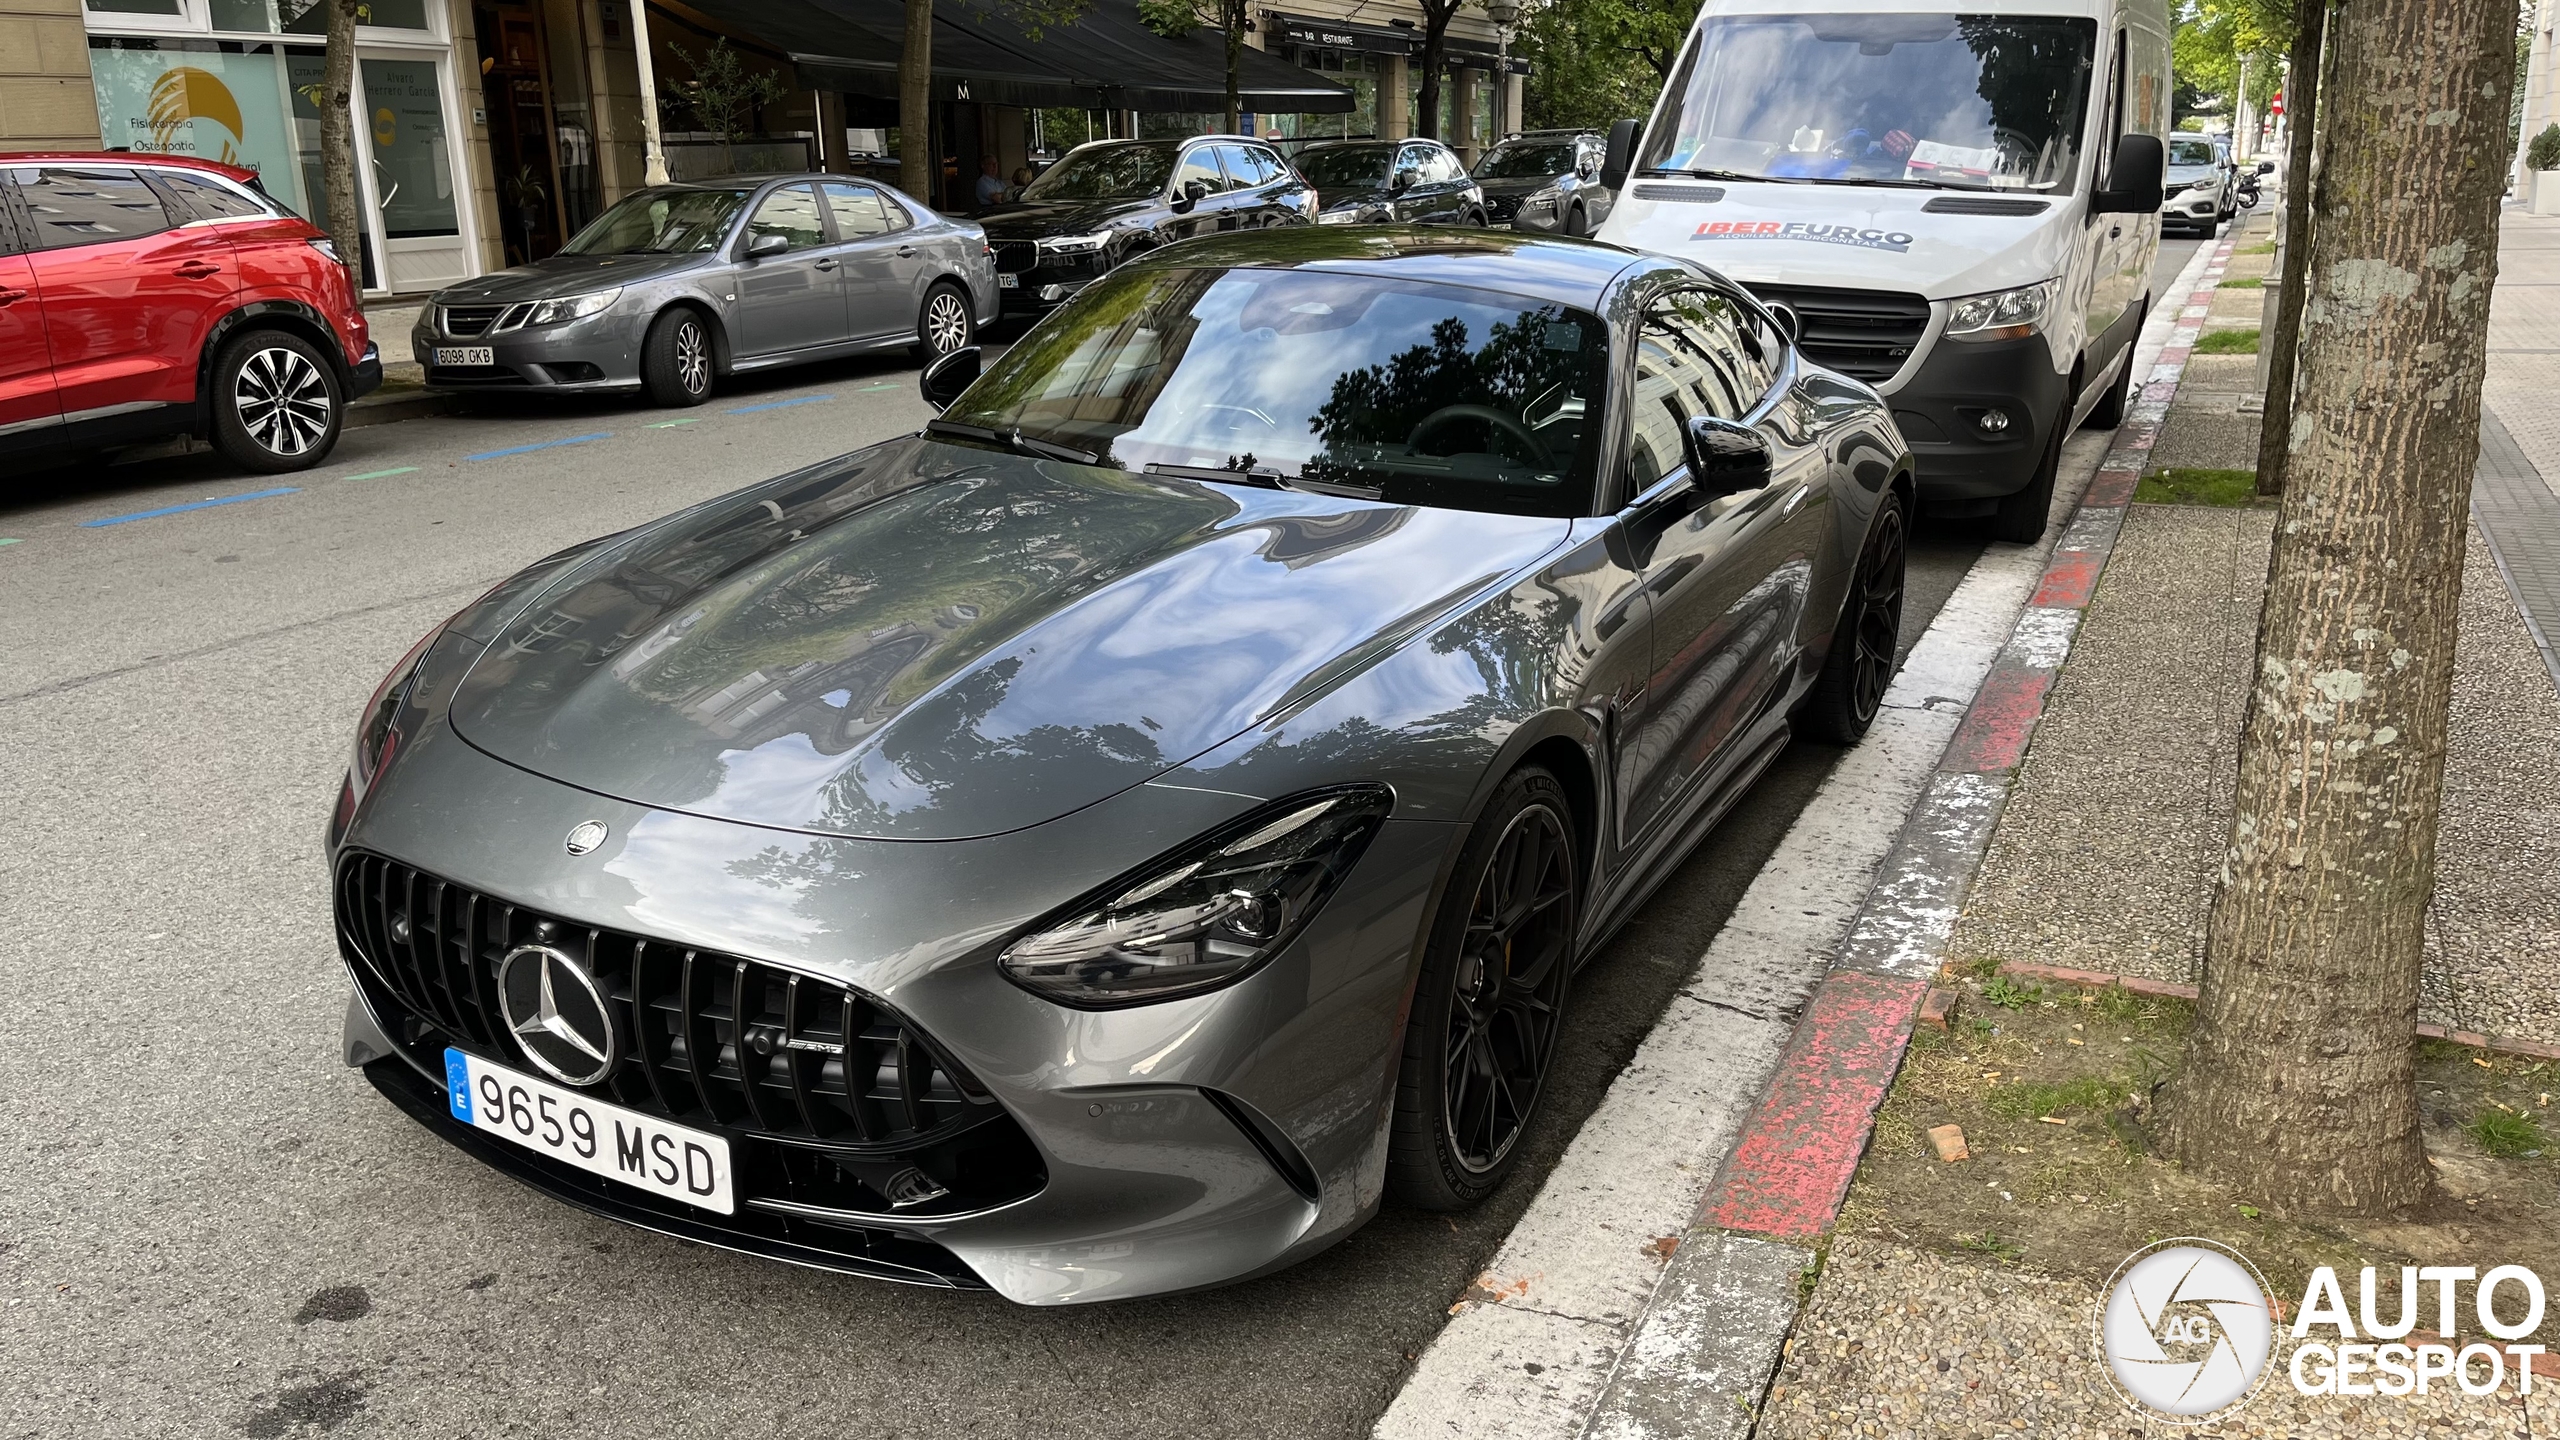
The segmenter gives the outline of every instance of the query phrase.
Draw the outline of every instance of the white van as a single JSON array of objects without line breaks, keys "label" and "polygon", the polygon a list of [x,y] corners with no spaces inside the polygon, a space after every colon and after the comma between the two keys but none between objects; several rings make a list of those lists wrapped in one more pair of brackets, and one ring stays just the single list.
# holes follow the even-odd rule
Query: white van
[{"label": "white van", "polygon": [[1871,384],[1885,396],[1918,462],[1923,500],[1935,514],[1993,514],[1999,538],[2030,542],[2043,531],[2063,439],[2080,422],[2111,428],[2124,416],[2132,346],[2150,305],[2170,98],[2170,32],[2165,0],[2000,0],[1962,13],[1926,12],[1877,0],[1707,0],[1648,125],[1623,120],[1612,132],[1606,180],[1620,195],[1598,238],[1697,260],[1746,285],[1795,326],[1806,358]]}]

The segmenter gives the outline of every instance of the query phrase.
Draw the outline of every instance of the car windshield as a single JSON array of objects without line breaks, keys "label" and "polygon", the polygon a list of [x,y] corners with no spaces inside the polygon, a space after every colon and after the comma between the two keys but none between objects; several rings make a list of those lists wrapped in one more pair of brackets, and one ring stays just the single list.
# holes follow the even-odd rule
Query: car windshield
[{"label": "car windshield", "polygon": [[1550,516],[1588,515],[1608,352],[1606,327],[1593,315],[1550,302],[1471,288],[1311,270],[1136,267],[1095,282],[1009,350],[944,418],[1003,440],[1069,447],[1130,470],[1159,469],[1245,483],[1281,483],[1425,506]]},{"label": "car windshield", "polygon": [[2209,141],[2172,139],[2167,148],[2167,163],[2174,166],[2209,166],[2218,162],[2215,148]]},{"label": "car windshield", "polygon": [[1396,146],[1386,145],[1314,148],[1300,152],[1292,162],[1303,177],[1320,190],[1343,187],[1383,188]]},{"label": "car windshield", "polygon": [[2096,30],[2085,18],[1885,13],[1710,18],[1667,89],[1638,168],[1644,171],[1807,182],[2063,191],[2073,185]]},{"label": "car windshield", "polygon": [[1562,175],[1574,168],[1574,148],[1568,142],[1497,146],[1480,160],[1472,173],[1479,178],[1499,179]]},{"label": "car windshield", "polygon": [[1021,198],[1027,202],[1145,198],[1160,195],[1172,173],[1179,145],[1132,142],[1081,148],[1040,175],[1023,190]]},{"label": "car windshield", "polygon": [[561,253],[583,255],[700,253],[718,247],[749,193],[743,189],[671,189],[644,190],[617,203],[562,247]]}]

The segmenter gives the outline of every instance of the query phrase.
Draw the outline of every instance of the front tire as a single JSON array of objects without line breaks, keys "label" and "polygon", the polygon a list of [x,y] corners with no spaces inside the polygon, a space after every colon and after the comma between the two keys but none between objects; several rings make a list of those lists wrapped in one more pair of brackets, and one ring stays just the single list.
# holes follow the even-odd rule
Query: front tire
[{"label": "front tire", "polygon": [[2105,394],[2083,422],[2086,428],[2112,432],[2121,425],[2129,409],[2133,357],[2129,342],[2117,375]]},{"label": "front tire", "polygon": [[1562,232],[1569,238],[1582,238],[1589,234],[1586,212],[1583,207],[1576,205],[1568,213]]},{"label": "front tire", "polygon": [[1821,673],[1795,716],[1795,729],[1803,737],[1847,745],[1860,741],[1873,723],[1896,668],[1907,566],[1908,513],[1899,491],[1885,491],[1860,554]]},{"label": "front tire", "polygon": [[695,407],[709,400],[713,384],[713,351],[708,325],[699,313],[686,307],[665,311],[653,321],[643,342],[641,372],[645,391],[651,403],[663,407]]},{"label": "front tire", "polygon": [[1544,769],[1528,766],[1506,778],[1470,832],[1432,930],[1410,1009],[1391,1131],[1386,1185],[1398,1202],[1426,1211],[1469,1208],[1497,1189],[1512,1170],[1558,1046],[1575,953],[1581,885],[1569,802],[1560,783]]},{"label": "front tire", "polygon": [[975,319],[967,296],[958,286],[946,281],[937,284],[928,291],[920,310],[916,356],[928,363],[975,343]]},{"label": "front tire", "polygon": [[211,441],[231,463],[256,473],[283,473],[307,469],[323,461],[333,448],[343,425],[344,398],[335,368],[315,345],[287,332],[259,329],[233,338],[218,355],[211,378]]},{"label": "front tire", "polygon": [[1993,539],[2010,543],[2033,544],[2041,538],[2047,526],[2064,442],[2067,434],[2069,411],[2067,399],[2063,410],[2051,420],[2051,438],[2033,476],[2023,489],[1999,500],[1992,527]]}]

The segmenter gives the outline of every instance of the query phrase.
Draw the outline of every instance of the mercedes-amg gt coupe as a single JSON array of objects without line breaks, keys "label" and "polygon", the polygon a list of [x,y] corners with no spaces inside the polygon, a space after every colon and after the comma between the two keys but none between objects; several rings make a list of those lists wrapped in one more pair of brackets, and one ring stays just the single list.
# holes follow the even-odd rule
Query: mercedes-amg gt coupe
[{"label": "mercedes-amg gt coupe", "polygon": [[1691,263],[1585,241],[1449,229],[1302,227],[1171,245],[1098,279],[985,370],[969,348],[927,369],[928,427],[559,553],[511,577],[417,642],[369,701],[328,835],[338,936],[354,983],[343,1051],[396,1106],[488,1165],[567,1203],[660,1232],[805,1265],[1055,1304],[1163,1294],[1238,1281],[1304,1260],[1392,1204],[1450,1210],[1486,1197],[1517,1164],[1555,1058],[1576,972],[1797,734],[1851,743],[1873,720],[1895,663],[1913,466],[1874,391],[1808,364],[1748,292]]}]

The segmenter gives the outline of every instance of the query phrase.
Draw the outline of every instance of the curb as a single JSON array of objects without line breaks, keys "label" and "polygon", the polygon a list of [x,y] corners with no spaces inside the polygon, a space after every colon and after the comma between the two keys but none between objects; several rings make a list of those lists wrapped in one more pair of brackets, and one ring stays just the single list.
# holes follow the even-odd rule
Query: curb
[{"label": "curb", "polygon": [[[2029,601],[1979,686],[1788,1045],[1647,1304],[1585,1434],[1617,1440],[1668,1434],[1750,1435],[1801,1301],[1802,1277],[1819,1266],[1812,1247],[1835,1222],[1974,873],[1999,818],[2009,784],[2069,650],[2239,236],[2218,242],[2175,320],[2142,391],[2064,528]],[[1758,1326],[1709,1325],[1696,1313],[1703,1302],[1751,1313]]]},{"label": "curb", "polygon": [[348,405],[341,429],[356,429],[449,413],[458,408],[458,397],[442,392],[410,390],[387,393],[379,390]]}]

